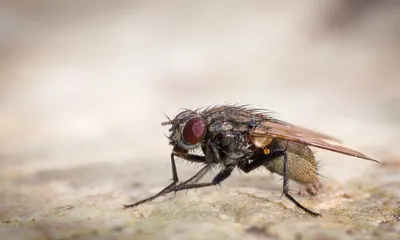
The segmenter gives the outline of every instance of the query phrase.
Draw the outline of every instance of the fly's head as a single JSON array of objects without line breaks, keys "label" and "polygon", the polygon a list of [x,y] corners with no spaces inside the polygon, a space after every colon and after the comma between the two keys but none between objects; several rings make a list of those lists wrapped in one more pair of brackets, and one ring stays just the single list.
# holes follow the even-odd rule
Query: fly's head
[{"label": "fly's head", "polygon": [[196,111],[186,110],[181,112],[173,119],[162,123],[162,125],[172,125],[170,129],[169,128],[170,133],[169,138],[171,142],[170,143],[176,149],[187,151],[197,148],[206,135],[207,129],[206,122]]}]

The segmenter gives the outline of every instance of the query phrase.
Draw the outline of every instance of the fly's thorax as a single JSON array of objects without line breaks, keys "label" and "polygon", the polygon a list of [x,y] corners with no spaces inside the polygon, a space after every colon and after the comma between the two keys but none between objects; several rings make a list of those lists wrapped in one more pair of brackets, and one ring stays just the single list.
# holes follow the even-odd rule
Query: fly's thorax
[{"label": "fly's thorax", "polygon": [[218,133],[225,132],[233,130],[234,127],[232,123],[228,122],[211,121],[208,125],[208,130],[210,133],[214,133],[215,136]]},{"label": "fly's thorax", "polygon": [[213,136],[207,135],[206,139],[207,143],[204,141],[202,145],[202,149],[207,159],[210,159],[211,162],[221,164],[232,164],[232,162],[236,162],[240,159],[246,158],[250,158],[253,154],[253,150],[252,145],[248,138],[246,134],[238,131],[220,131]]}]

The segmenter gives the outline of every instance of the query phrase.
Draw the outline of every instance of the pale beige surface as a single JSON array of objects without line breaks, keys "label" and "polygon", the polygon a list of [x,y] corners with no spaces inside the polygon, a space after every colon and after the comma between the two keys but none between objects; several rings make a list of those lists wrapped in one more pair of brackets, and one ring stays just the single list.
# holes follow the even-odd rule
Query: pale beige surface
[{"label": "pale beige surface", "polygon": [[[293,1],[275,3],[271,1],[189,3],[185,1],[154,2],[106,1],[67,1],[56,4],[45,0],[34,3],[27,1],[2,1],[0,11],[0,155],[0,239],[289,239],[396,239],[400,230],[400,183],[399,172],[400,114],[399,82],[400,50],[400,8],[394,0],[380,4],[365,1],[364,5],[347,5],[342,1],[331,1],[323,6],[312,0],[307,6]],[[319,196],[310,198],[296,197],[305,205],[324,214],[324,219],[314,219],[305,215],[284,198],[280,199],[281,181],[265,171],[248,174],[235,174],[219,187],[181,193],[174,198],[169,196],[131,210],[122,210],[121,206],[156,192],[169,182],[171,177],[168,142],[164,135],[168,130],[159,123],[165,120],[163,113],[173,117],[181,108],[218,104],[226,102],[246,103],[276,111],[282,119],[339,137],[346,144],[382,161],[395,163],[380,165],[318,150],[317,157],[321,162],[326,188]],[[182,163],[177,166],[183,180],[195,172],[195,167]]]}]

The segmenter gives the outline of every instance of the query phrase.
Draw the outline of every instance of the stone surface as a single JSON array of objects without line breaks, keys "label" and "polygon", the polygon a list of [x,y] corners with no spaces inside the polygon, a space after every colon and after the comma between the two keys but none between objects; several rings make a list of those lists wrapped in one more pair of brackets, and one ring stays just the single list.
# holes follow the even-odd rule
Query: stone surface
[{"label": "stone surface", "polygon": [[[112,164],[108,165],[68,169],[57,171],[39,171],[35,176],[22,176],[12,179],[2,179],[1,194],[2,200],[0,238],[5,239],[20,236],[12,239],[115,239],[163,239],[167,238],[188,239],[349,239],[395,239],[399,237],[400,209],[400,180],[398,176],[399,167],[381,165],[359,178],[351,180],[345,185],[336,185],[331,182],[325,183],[325,190],[315,197],[296,197],[299,201],[325,216],[318,219],[304,213],[284,198],[280,199],[280,181],[264,172],[243,176],[237,174],[220,187],[215,187],[167,196],[139,206],[133,209],[122,210],[122,205],[145,197],[158,191],[170,176],[169,169],[156,166],[146,173],[135,172],[136,166],[127,162],[118,166]],[[142,181],[159,175],[157,187],[153,182]],[[85,172],[95,172],[99,177],[87,177]]]}]

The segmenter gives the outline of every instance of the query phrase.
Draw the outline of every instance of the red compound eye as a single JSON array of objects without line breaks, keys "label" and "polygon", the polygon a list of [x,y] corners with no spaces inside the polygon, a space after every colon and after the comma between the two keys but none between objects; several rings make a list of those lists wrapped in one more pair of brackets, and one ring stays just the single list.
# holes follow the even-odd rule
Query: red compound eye
[{"label": "red compound eye", "polygon": [[182,136],[184,142],[191,145],[196,144],[204,138],[206,132],[206,128],[204,120],[200,117],[193,117],[186,123],[183,129]]}]

